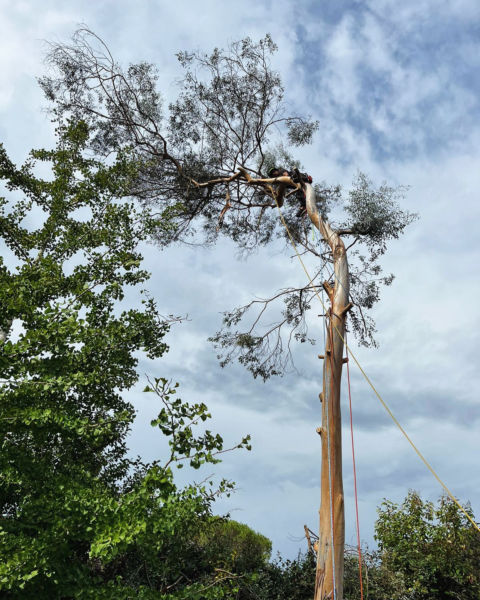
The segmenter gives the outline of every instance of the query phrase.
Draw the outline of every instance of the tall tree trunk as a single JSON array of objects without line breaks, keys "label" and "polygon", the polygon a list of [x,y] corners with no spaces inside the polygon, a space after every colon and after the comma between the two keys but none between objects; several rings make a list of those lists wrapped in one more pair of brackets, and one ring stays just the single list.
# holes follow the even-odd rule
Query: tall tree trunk
[{"label": "tall tree trunk", "polygon": [[306,191],[308,215],[330,248],[334,264],[335,280],[332,285],[325,281],[324,286],[329,298],[329,309],[327,317],[327,335],[323,368],[322,413],[322,425],[320,429],[322,453],[321,464],[321,490],[320,521],[315,588],[315,600],[334,599],[343,600],[344,551],[345,529],[342,466],[341,414],[340,395],[346,315],[349,307],[349,274],[345,246],[339,235],[331,229],[330,225],[320,217],[316,207],[314,190],[308,183]]}]

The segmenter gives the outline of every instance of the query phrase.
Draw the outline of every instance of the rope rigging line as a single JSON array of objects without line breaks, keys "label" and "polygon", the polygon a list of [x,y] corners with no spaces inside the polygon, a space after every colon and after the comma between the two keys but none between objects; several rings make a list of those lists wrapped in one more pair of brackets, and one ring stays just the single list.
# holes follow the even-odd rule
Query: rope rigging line
[{"label": "rope rigging line", "polygon": [[[356,514],[357,547],[358,551],[359,561],[360,600],[364,600],[363,590],[362,567],[362,558],[360,540],[360,535],[358,506],[357,483],[353,431],[353,423],[351,393],[348,360],[348,349],[347,351],[347,374],[351,433],[354,484],[354,491]],[[330,455],[330,424],[328,420],[328,412],[327,419],[329,478],[330,510],[331,516],[332,548],[332,561],[333,579],[334,597],[336,593],[335,583],[336,579],[334,533],[333,499],[332,497],[333,487],[331,482],[330,471],[331,460]],[[331,386],[332,386],[330,397],[333,398],[333,373],[332,354],[330,353]],[[323,338],[324,346],[326,341],[325,330],[326,313],[324,314],[322,321]],[[333,345],[333,332],[330,326],[329,337],[331,349]],[[312,227],[312,240],[316,241],[314,235],[316,230]],[[322,305],[324,302],[324,291],[322,286],[321,294],[322,296]],[[326,408],[328,407],[328,402],[326,398],[324,400]],[[326,268],[325,263],[321,269]],[[336,272],[333,274],[336,279]]]},{"label": "rope rigging line", "polygon": [[[480,533],[480,526],[476,523],[442,480],[415,444],[396,418],[388,405],[384,400],[364,370],[353,352],[346,342],[344,337],[336,325],[332,323],[337,333],[344,343],[346,348],[349,352],[363,376],[390,417],[399,429],[415,452],[450,498],[467,518],[477,531]],[[293,237],[282,213],[280,206],[276,202],[281,221],[286,231],[296,255],[305,273],[310,284],[315,288],[311,277],[298,250]],[[325,313],[328,311],[317,290],[315,293],[321,304]]]},{"label": "rope rigging line", "polygon": [[362,566],[362,557],[359,520],[358,499],[356,467],[355,452],[353,428],[353,416],[351,392],[351,388],[349,368],[349,362],[348,347],[346,347],[346,358],[348,390],[349,403],[350,421],[352,456],[353,468],[354,490],[356,521],[357,542],[359,565],[360,597],[363,600],[363,589]]},{"label": "rope rigging line", "polygon": [[[331,451],[330,430],[329,407],[329,402],[325,399],[326,426],[327,440],[327,451],[328,471],[329,493],[330,514],[331,530],[332,560],[333,598],[336,600],[336,570],[335,559],[334,528],[333,496],[332,474],[331,463]],[[326,343],[326,335],[325,318],[322,321],[322,325],[324,347]],[[320,556],[318,547],[317,552],[317,567]],[[325,366],[324,368],[324,379],[325,377]]]},{"label": "rope rigging line", "polygon": [[[355,504],[356,526],[357,544],[359,571],[360,600],[364,600],[362,568],[362,556],[360,532],[358,502],[358,496],[356,466],[353,427],[353,417],[350,376],[349,369],[349,365],[348,346],[346,346],[346,358],[348,391],[350,424],[352,456],[354,487],[354,498]],[[334,547],[333,543],[334,537],[333,507],[332,492],[332,487],[330,483],[330,497],[332,521],[331,525],[332,531],[332,551],[334,560]],[[326,315],[323,315],[322,323],[323,339],[324,348],[326,343],[325,328]],[[329,279],[333,276],[338,283],[342,285],[341,281],[337,277],[334,270],[333,274],[329,274]],[[315,234],[316,230],[314,226],[312,229],[312,238],[314,242],[316,241]],[[333,569],[334,587],[335,585],[335,565],[334,561],[332,565]],[[324,302],[324,291],[322,286],[321,294],[322,305]],[[332,357],[330,353],[330,363],[331,371],[333,374],[332,361]],[[330,439],[328,436],[329,451],[330,453]],[[345,332],[345,341],[348,335]],[[332,343],[332,337],[330,337],[330,343]],[[330,454],[329,456],[329,468],[330,466]],[[322,268],[326,268],[325,263]],[[331,432],[328,428],[328,434]]]}]

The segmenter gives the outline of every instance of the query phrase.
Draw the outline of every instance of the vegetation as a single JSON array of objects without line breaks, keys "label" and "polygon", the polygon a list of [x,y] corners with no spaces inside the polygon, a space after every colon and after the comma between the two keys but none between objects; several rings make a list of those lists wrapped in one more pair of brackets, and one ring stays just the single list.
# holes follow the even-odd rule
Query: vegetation
[{"label": "vegetation", "polygon": [[[224,50],[216,48],[211,54],[183,52],[176,55],[185,72],[177,99],[164,109],[153,65],[140,63],[123,70],[113,58],[105,43],[85,28],[75,33],[71,44],[52,44],[49,58],[53,73],[40,81],[58,123],[70,118],[86,120],[93,133],[90,149],[99,157],[109,157],[128,148],[141,166],[130,190],[133,196],[176,224],[171,237],[160,236],[159,244],[185,240],[203,230],[205,243],[214,243],[220,234],[228,236],[246,253],[279,239],[295,242],[301,253],[315,255],[317,268],[304,286],[283,289],[269,298],[256,300],[225,313],[222,329],[211,337],[222,367],[236,359],[255,376],[265,379],[282,374],[293,365],[291,343],[316,343],[308,333],[306,317],[321,283],[328,293],[328,342],[323,355],[333,359],[324,363],[322,430],[328,433],[333,459],[333,502],[328,502],[326,435],[322,439],[322,468],[319,554],[316,599],[336,595],[342,599],[344,528],[344,515],[341,464],[341,425],[339,406],[344,334],[348,312],[352,329],[362,345],[374,345],[375,326],[368,312],[379,299],[380,286],[392,284],[393,275],[383,275],[380,260],[390,240],[398,238],[416,216],[400,209],[397,201],[403,190],[383,185],[377,188],[361,173],[347,196],[342,195],[340,188],[322,183],[312,189],[310,176],[299,174],[300,163],[289,153],[291,149],[311,142],[318,123],[286,112],[280,76],[270,68],[270,56],[277,50],[269,34],[256,43],[247,37]],[[321,245],[310,240],[311,222],[320,231]],[[328,588],[333,582],[329,569],[336,563],[336,592]],[[328,527],[335,520],[334,558]],[[343,236],[350,241],[349,263]],[[271,208],[284,207],[282,218]],[[328,413],[337,417],[329,422]],[[288,140],[288,150],[281,144]]]},{"label": "vegetation", "polygon": [[212,518],[207,528],[202,531],[197,542],[203,553],[210,558],[210,564],[221,568],[226,572],[238,574],[253,573],[266,566],[270,558],[272,547],[271,540],[256,532],[246,525],[230,519],[220,518]]},{"label": "vegetation", "polygon": [[[90,31],[82,28],[73,37],[71,44],[52,44],[48,59],[52,73],[40,81],[56,121],[73,118],[85,120],[93,133],[88,147],[100,159],[130,149],[140,166],[129,192],[156,213],[176,226],[154,237],[161,246],[178,240],[212,244],[222,235],[234,241],[242,253],[253,252],[281,238],[291,251],[289,238],[278,216],[277,205],[283,206],[285,220],[300,250],[316,257],[317,270],[312,274],[314,284],[285,288],[267,298],[226,312],[222,329],[212,337],[223,366],[236,359],[256,377],[281,376],[292,363],[291,343],[315,342],[308,334],[306,318],[319,284],[332,276],[333,257],[327,240],[312,241],[310,220],[297,217],[299,185],[290,178],[268,179],[270,167],[282,165],[292,170],[301,166],[290,151],[311,142],[318,125],[315,121],[288,112],[280,75],[271,69],[270,58],[277,48],[269,35],[255,43],[249,37],[208,54],[201,52],[180,52],[177,57],[184,72],[177,98],[166,107],[157,84],[157,67],[142,62],[123,69],[112,56],[106,44]],[[358,174],[349,193],[342,193],[341,187],[323,182],[314,172],[316,201],[322,218],[328,219],[334,231],[350,238],[350,295],[353,305],[350,315],[353,330],[362,344],[374,344],[375,326],[368,313],[379,299],[381,285],[391,285],[394,275],[383,273],[380,262],[390,240],[398,238],[416,216],[401,209],[398,203],[405,189],[382,185],[377,187],[364,174]]]},{"label": "vegetation", "polygon": [[286,560],[279,557],[274,561],[255,573],[251,578],[243,583],[240,587],[238,595],[238,600],[311,600],[314,591],[315,571],[315,559],[312,554],[301,554],[294,560]]},{"label": "vegetation", "polygon": [[[290,177],[268,178],[268,170],[280,161],[291,169],[301,167],[277,140],[275,131],[283,131],[291,147],[310,142],[317,124],[298,116],[285,116],[281,81],[267,61],[276,48],[269,36],[257,43],[247,39],[210,55],[185,53],[177,55],[186,74],[178,98],[164,112],[153,66],[141,63],[122,71],[102,42],[88,31],[80,31],[70,45],[52,46],[50,58],[55,74],[41,81],[57,123],[57,149],[33,151],[27,163],[18,169],[0,149],[0,175],[9,195],[1,200],[0,233],[8,256],[0,259],[0,506],[0,590],[4,598],[195,599],[217,598],[299,600],[312,597],[317,565],[312,554],[270,562],[270,540],[240,523],[211,514],[215,496],[233,489],[229,481],[177,487],[173,469],[216,462],[225,450],[221,436],[197,426],[210,418],[206,405],[186,403],[176,396],[178,385],[159,377],[144,388],[160,405],[152,426],[168,438],[169,454],[149,465],[127,455],[126,438],[136,415],[125,395],[137,381],[138,352],[154,360],[168,350],[164,339],[174,317],[162,317],[145,288],[149,275],[141,266],[140,242],[154,239],[162,246],[203,232],[205,243],[213,243],[220,234],[231,237],[245,253],[286,235],[270,208],[284,205],[285,220],[301,250],[318,256],[320,267],[305,287],[288,289],[225,314],[224,329],[212,338],[224,365],[235,358],[263,379],[283,373],[290,360],[290,340],[309,341],[305,317],[324,271],[336,266],[330,235],[324,236],[322,249],[310,241],[309,224],[295,216],[301,184]],[[377,600],[480,597],[478,535],[455,505],[443,498],[437,507],[412,492],[401,506],[386,501],[380,509],[376,529],[378,551],[364,553],[366,597]],[[379,299],[380,284],[390,285],[394,276],[383,274],[379,262],[389,240],[399,237],[415,216],[401,210],[396,202],[402,190],[374,185],[361,173],[345,197],[338,186],[316,185],[319,229],[350,238],[352,265],[349,276],[352,326],[362,344],[373,344],[374,325],[366,313]],[[345,598],[360,598],[355,559],[348,554],[345,560]],[[123,303],[129,285],[142,297],[133,308]],[[280,319],[271,327],[270,304],[283,301]],[[254,310],[255,329],[240,325]],[[333,297],[337,282],[324,282]],[[248,435],[235,448],[250,448]]]},{"label": "vegetation", "polygon": [[[197,541],[211,529],[211,505],[217,493],[228,492],[232,485],[223,481],[218,489],[192,485],[179,490],[174,481],[172,467],[187,462],[196,469],[205,462],[216,462],[223,449],[222,437],[207,431],[195,435],[195,424],[210,417],[205,404],[188,404],[175,397],[176,388],[161,378],[146,388],[155,393],[161,408],[152,425],[169,438],[170,457],[150,464],[128,458],[125,439],[134,418],[134,407],[122,396],[137,380],[137,350],[153,359],[168,350],[164,338],[169,326],[145,291],[139,308],[121,308],[127,286],[140,287],[147,281],[148,273],[142,269],[138,243],[170,225],[167,220],[155,221],[125,198],[137,168],[128,155],[118,155],[109,167],[85,156],[89,127],[82,121],[59,130],[56,150],[32,152],[30,160],[21,168],[15,167],[1,148],[0,175],[10,194],[1,205],[0,232],[10,256],[1,262],[0,423],[0,498],[2,517],[0,528],[0,587],[3,598],[213,598],[224,588],[216,581],[214,568],[222,563]],[[34,173],[49,166],[49,178],[42,179]],[[237,447],[249,446],[247,437]]]},{"label": "vegetation", "polygon": [[[418,493],[411,491],[400,505],[385,500],[378,510],[378,517],[375,527],[378,550],[362,549],[363,597],[367,600],[472,600],[480,598],[480,536],[454,502],[442,496],[436,504],[421,499]],[[313,593],[313,583],[315,575],[315,558],[312,552],[291,561],[278,560],[257,571],[255,577],[243,583],[237,597],[243,600],[311,600]],[[344,596],[346,600],[361,600],[360,592],[358,554],[356,548],[348,548],[345,555]]]},{"label": "vegetation", "polygon": [[[447,497],[442,497],[437,504],[422,500],[418,493],[411,491],[400,506],[386,500],[379,509],[379,515],[376,525],[376,536],[383,563],[387,570],[398,575],[403,581],[407,597],[422,600],[429,600],[449,598],[467,600],[480,598],[480,535],[457,505]],[[473,513],[469,509],[469,514],[473,517]]]}]

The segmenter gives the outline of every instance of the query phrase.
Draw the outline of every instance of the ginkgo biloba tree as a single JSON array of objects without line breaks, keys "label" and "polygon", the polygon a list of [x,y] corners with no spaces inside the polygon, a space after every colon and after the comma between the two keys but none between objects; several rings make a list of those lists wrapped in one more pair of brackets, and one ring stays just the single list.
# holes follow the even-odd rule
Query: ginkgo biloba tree
[{"label": "ginkgo biloba tree", "polygon": [[[106,165],[85,154],[89,133],[87,124],[77,120],[58,128],[56,149],[32,151],[25,165],[17,168],[0,145],[0,180],[6,193],[0,200],[0,236],[4,254],[0,258],[0,589],[2,598],[98,598],[115,600],[130,598],[225,598],[225,587],[214,571],[219,556],[204,553],[198,540],[210,532],[211,505],[218,491],[228,491],[232,485],[223,481],[217,490],[205,485],[176,486],[172,466],[188,463],[194,468],[217,461],[224,449],[221,436],[208,430],[196,434],[194,425],[210,418],[206,405],[182,402],[166,379],[155,379],[146,391],[155,392],[162,407],[152,425],[170,441],[167,456],[147,465],[127,455],[126,439],[136,413],[126,394],[138,379],[139,351],[151,359],[160,357],[168,349],[164,339],[172,319],[160,316],[154,300],[142,289],[150,274],[142,268],[139,243],[170,223],[152,218],[129,198],[130,180],[136,177],[136,164],[127,153],[120,153]],[[138,307],[121,305],[128,288],[139,290]],[[249,446],[247,437],[236,447]]]},{"label": "ginkgo biloba tree", "polygon": [[[230,237],[244,253],[281,239],[318,258],[318,267],[304,287],[285,287],[268,299],[255,301],[225,313],[222,330],[212,337],[223,365],[237,358],[256,378],[282,374],[292,361],[291,342],[309,342],[306,316],[319,289],[323,286],[329,298],[327,347],[325,353],[322,399],[322,496],[317,576],[315,598],[342,597],[344,527],[341,458],[340,383],[347,312],[351,326],[361,344],[374,345],[375,326],[367,311],[378,301],[380,285],[391,285],[394,276],[383,274],[379,261],[389,241],[398,237],[415,216],[400,209],[397,201],[404,190],[383,185],[377,188],[361,173],[346,196],[339,187],[320,182],[311,187],[292,154],[294,148],[311,142],[319,123],[288,112],[280,76],[271,68],[270,57],[277,49],[269,35],[257,43],[248,38],[234,43],[226,50],[215,49],[211,54],[180,52],[177,56],[184,73],[177,98],[165,107],[157,82],[155,66],[145,63],[132,64],[125,70],[116,63],[104,42],[85,28],[75,34],[70,44],[53,44],[47,57],[54,72],[40,80],[55,119],[82,118],[93,132],[90,148],[97,156],[107,158],[128,148],[138,163],[138,174],[130,189],[130,194],[155,214],[175,225],[155,238],[162,245],[194,236],[212,244],[220,235]],[[312,222],[322,236],[321,248],[309,239]],[[280,318],[272,325],[271,310],[280,301]],[[305,203],[309,219],[299,217],[298,202]],[[270,176],[272,167],[287,167],[279,176]],[[333,519],[330,514],[330,494],[333,494]],[[283,209],[283,220],[279,219],[277,207]],[[335,533],[332,545],[332,520]],[[332,478],[328,480],[329,462]]]}]

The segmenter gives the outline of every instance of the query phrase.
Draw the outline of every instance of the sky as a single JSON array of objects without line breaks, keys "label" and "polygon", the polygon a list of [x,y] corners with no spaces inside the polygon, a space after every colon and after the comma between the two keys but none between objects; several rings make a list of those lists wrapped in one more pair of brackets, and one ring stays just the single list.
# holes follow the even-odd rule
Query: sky
[{"label": "sky", "polygon": [[[320,125],[311,145],[300,150],[301,160],[312,177],[348,188],[359,169],[376,182],[410,186],[402,205],[420,216],[401,239],[392,243],[382,265],[397,276],[372,313],[377,325],[378,349],[357,348],[353,339],[349,341],[365,371],[418,447],[460,501],[469,501],[479,519],[480,385],[480,283],[479,191],[480,187],[480,6],[477,0],[376,0],[327,2],[246,0],[240,3],[213,0],[71,1],[0,0],[0,138],[13,160],[22,162],[32,147],[50,147],[54,133],[36,79],[47,71],[43,61],[48,41],[67,41],[79,24],[85,24],[105,40],[116,59],[124,65],[145,60],[159,66],[159,86],[166,100],[175,98],[181,73],[174,53],[183,50],[210,50],[246,36],[257,40],[269,32],[279,48],[272,62],[283,78],[288,106],[294,111],[312,116]],[[303,524],[316,531],[319,505],[320,441],[314,429],[320,424],[321,361],[316,358],[322,347],[294,348],[298,371],[265,383],[254,379],[237,364],[221,370],[207,338],[220,327],[221,312],[288,286],[305,283],[305,276],[293,256],[275,245],[242,260],[231,242],[223,240],[211,248],[177,246],[161,251],[152,245],[145,247],[146,264],[152,273],[150,288],[163,313],[189,316],[169,333],[170,352],[154,364],[140,361],[141,383],[129,396],[139,412],[129,443],[132,454],[155,460],[165,452],[165,443],[149,424],[158,409],[150,394],[142,394],[146,374],[179,380],[181,397],[191,402],[204,401],[212,412],[212,428],[223,435],[227,448],[249,432],[253,441],[252,452],[234,451],[207,472],[182,474],[185,481],[210,475],[232,479],[238,484],[236,494],[220,500],[216,508],[271,538],[275,549],[291,559],[306,548]],[[436,500],[443,490],[421,462],[386,413],[353,363],[351,367],[361,538],[372,547],[376,509],[384,498],[400,502],[411,488],[419,491],[425,499]],[[346,543],[355,544],[352,464],[349,438],[346,381],[343,388]],[[322,322],[314,315],[311,332],[321,339]]]}]

